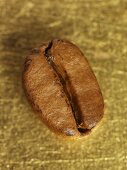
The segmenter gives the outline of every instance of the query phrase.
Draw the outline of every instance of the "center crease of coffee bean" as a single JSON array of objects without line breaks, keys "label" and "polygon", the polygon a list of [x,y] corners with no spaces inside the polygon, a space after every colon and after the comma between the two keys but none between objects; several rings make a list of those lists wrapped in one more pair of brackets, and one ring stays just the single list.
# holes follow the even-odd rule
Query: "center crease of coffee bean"
[{"label": "center crease of coffee bean", "polygon": [[53,42],[51,41],[48,46],[45,50],[45,54],[44,54],[48,62],[52,68],[59,79],[60,82],[62,86],[64,92],[68,100],[69,104],[71,107],[73,115],[75,119],[76,125],[77,123],[77,128],[80,133],[83,134],[89,133],[91,130],[84,127],[83,128],[82,115],[81,110],[79,104],[78,105],[78,100],[73,87],[71,83],[68,75],[65,69],[62,67],[57,66],[57,65],[54,61],[54,57],[51,52],[51,49],[53,45]]}]

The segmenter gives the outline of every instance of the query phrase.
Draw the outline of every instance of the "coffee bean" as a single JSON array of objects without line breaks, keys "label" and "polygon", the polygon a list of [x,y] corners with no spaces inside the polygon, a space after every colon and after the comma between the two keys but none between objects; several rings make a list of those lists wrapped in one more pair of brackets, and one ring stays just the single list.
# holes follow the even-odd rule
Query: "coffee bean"
[{"label": "coffee bean", "polygon": [[102,119],[104,112],[104,103],[101,91],[96,78],[87,60],[83,54],[76,45],[68,41],[64,40],[55,39],[50,42],[41,46],[39,49],[35,50],[36,55],[28,55],[26,58],[26,64],[28,60],[29,66],[27,69],[24,69],[23,78],[23,85],[27,96],[33,108],[40,116],[43,122],[52,130],[58,134],[65,136],[79,138],[84,136],[90,133],[92,128],[96,126],[98,122]]}]

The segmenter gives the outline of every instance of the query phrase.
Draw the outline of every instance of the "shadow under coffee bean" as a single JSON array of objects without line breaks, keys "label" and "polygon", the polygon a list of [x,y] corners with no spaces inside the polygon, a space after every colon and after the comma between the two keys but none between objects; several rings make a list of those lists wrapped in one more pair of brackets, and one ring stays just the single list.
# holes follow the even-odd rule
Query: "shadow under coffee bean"
[{"label": "shadow under coffee bean", "polygon": [[104,112],[104,103],[101,91],[96,78],[87,60],[77,46],[70,42],[66,40],[55,39],[50,42],[44,44],[38,48],[35,48],[26,58],[24,69],[23,78],[23,85],[27,96],[33,108],[39,115],[42,120],[49,128],[55,132],[60,135],[78,138],[82,137],[90,133],[92,128],[94,128],[98,122],[102,119]]}]

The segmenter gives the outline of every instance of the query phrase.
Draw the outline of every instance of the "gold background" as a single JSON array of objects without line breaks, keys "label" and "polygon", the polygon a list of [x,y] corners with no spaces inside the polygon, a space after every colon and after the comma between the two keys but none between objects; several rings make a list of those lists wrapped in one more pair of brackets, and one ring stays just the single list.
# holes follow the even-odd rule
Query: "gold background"
[{"label": "gold background", "polygon": [[[77,170],[127,170],[127,1],[125,0],[38,0],[0,0],[0,170]],[[22,89],[21,80],[22,68],[24,57],[30,49],[39,45],[44,41],[49,40],[56,37],[64,38],[76,43],[86,55],[91,64],[94,71],[97,77],[102,90],[105,101],[105,117],[97,130],[88,138],[78,141],[68,141],[60,139],[47,129],[33,112],[26,99]]]}]

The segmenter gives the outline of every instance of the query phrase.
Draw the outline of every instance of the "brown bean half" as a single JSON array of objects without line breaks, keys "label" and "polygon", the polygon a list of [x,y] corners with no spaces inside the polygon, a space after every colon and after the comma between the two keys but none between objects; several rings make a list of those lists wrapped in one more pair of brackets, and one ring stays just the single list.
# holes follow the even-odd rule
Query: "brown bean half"
[{"label": "brown bean half", "polygon": [[104,111],[104,103],[102,95],[96,78],[87,60],[77,46],[68,41],[64,40],[55,39],[50,42],[45,44],[44,44],[38,48],[32,50],[31,54],[26,57],[24,73],[23,74],[23,83],[26,94],[31,104],[34,109],[40,116],[44,123],[51,129],[57,133],[66,136],[71,136],[79,138],[89,133],[94,126],[102,119]]}]

